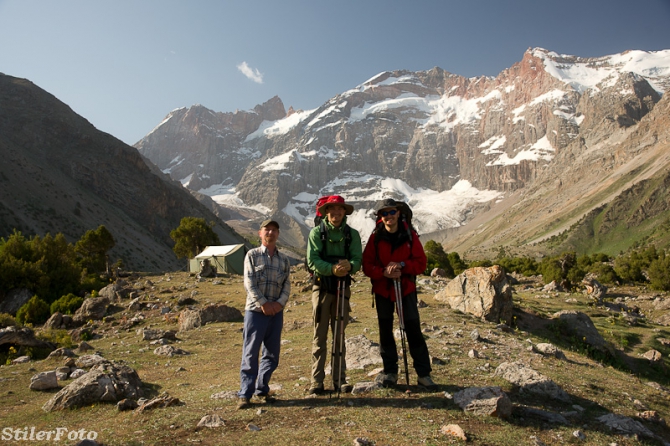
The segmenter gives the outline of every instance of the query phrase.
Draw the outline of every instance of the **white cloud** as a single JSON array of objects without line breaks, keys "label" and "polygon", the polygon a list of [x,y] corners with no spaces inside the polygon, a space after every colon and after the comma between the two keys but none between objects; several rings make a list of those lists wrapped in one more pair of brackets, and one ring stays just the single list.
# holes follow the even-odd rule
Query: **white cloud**
[{"label": "white cloud", "polygon": [[237,65],[238,70],[248,78],[253,81],[262,85],[263,81],[263,76],[258,69],[251,68],[246,62],[242,62],[241,64]]}]

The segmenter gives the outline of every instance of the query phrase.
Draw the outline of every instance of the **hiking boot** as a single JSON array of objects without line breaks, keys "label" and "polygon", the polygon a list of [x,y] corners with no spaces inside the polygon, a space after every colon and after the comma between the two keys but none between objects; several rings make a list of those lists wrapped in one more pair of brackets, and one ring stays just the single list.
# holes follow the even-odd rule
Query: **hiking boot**
[{"label": "hiking boot", "polygon": [[308,391],[308,394],[315,395],[320,395],[324,393],[324,387],[322,383],[312,383]]},{"label": "hiking boot", "polygon": [[375,377],[375,382],[386,388],[395,386],[397,382],[398,377],[396,373],[385,373],[381,372]]},{"label": "hiking boot", "polygon": [[272,404],[276,402],[278,400],[273,395],[267,394],[259,394],[256,396],[267,404]]},{"label": "hiking boot", "polygon": [[420,377],[418,379],[417,384],[420,386],[426,387],[430,390],[437,390],[438,386],[432,379],[430,375],[426,375],[428,376]]},{"label": "hiking boot", "polygon": [[246,398],[243,397],[238,399],[237,407],[238,411],[240,409],[245,409],[250,407],[251,406],[250,399]]},{"label": "hiking boot", "polygon": [[342,393],[351,393],[353,389],[353,387],[352,385],[348,383],[345,383],[340,386],[335,385],[335,391],[338,391]]}]

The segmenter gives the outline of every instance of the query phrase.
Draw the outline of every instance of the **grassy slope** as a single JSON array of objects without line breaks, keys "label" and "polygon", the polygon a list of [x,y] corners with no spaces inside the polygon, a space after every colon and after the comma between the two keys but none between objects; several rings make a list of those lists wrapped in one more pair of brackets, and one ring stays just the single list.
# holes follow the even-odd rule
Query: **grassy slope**
[{"label": "grassy slope", "polygon": [[[433,299],[433,291],[427,289],[419,295],[429,306],[420,310],[431,355],[448,361],[446,365],[435,365],[433,375],[441,389],[431,394],[412,385],[408,390],[381,390],[369,394],[304,398],[310,371],[311,327],[310,296],[296,286],[285,316],[284,344],[280,365],[273,379],[280,402],[271,406],[256,403],[251,410],[236,411],[235,400],[210,398],[211,394],[238,390],[241,347],[241,322],[217,323],[179,334],[179,347],[192,353],[188,356],[169,358],[155,356],[136,330],[143,327],[176,329],[175,323],[164,320],[157,309],[146,312],[147,321],[129,330],[119,329],[118,322],[99,323],[96,331],[103,337],[89,342],[107,358],[125,361],[135,368],[153,395],[164,391],[186,403],[182,406],[158,409],[140,415],[116,410],[113,404],[100,404],[63,412],[45,413],[40,408],[53,394],[27,390],[32,374],[56,368],[61,360],[38,361],[0,368],[0,417],[3,427],[35,426],[37,431],[59,428],[94,430],[100,434],[98,440],[107,445],[219,444],[290,444],[294,445],[335,444],[350,445],[355,437],[368,437],[378,445],[417,444],[451,444],[455,441],[440,434],[440,426],[457,422],[466,432],[472,445],[508,445],[529,444],[532,435],[549,444],[573,443],[572,432],[579,428],[588,436],[583,445],[637,445],[658,443],[627,438],[611,433],[594,419],[609,411],[635,417],[633,399],[637,399],[670,421],[670,394],[657,391],[643,383],[652,378],[668,388],[670,377],[646,365],[637,375],[602,365],[562,345],[568,361],[546,358],[529,352],[527,340],[560,342],[547,327],[546,316],[559,309],[574,308],[589,314],[605,336],[615,341],[625,338],[615,333],[631,331],[617,320],[610,321],[611,312],[589,306],[582,295],[573,295],[577,302],[566,304],[567,294],[548,294],[531,287],[514,295],[519,328],[511,333],[500,332],[492,325],[455,312]],[[574,410],[572,403],[585,408],[584,415],[566,427],[515,415],[509,420],[469,415],[444,396],[468,387],[501,385],[515,404],[559,412]],[[199,303],[223,302],[242,310],[244,294],[240,277],[224,278],[223,284],[197,283],[184,272],[151,278],[158,289],[144,293],[143,301],[174,305],[178,295],[197,290]],[[557,383],[574,398],[571,404],[539,399],[520,392],[491,373],[501,362],[522,360]],[[352,301],[354,321],[348,328],[347,337],[363,334],[376,343],[378,334],[367,281],[362,275],[354,286]],[[654,340],[659,337],[670,338],[669,329],[650,324],[633,328],[637,335],[627,337],[625,353],[632,362],[652,344],[662,352],[667,366],[670,349]],[[224,428],[196,430],[199,419],[207,414],[218,414],[227,421]],[[371,380],[367,375],[374,367],[349,371],[350,382]],[[645,422],[645,426],[670,439],[670,429]],[[469,335],[476,327],[486,341],[474,342]],[[466,352],[476,348],[484,358],[471,360]],[[248,423],[261,427],[261,432],[248,432]],[[304,273],[296,272],[293,279],[304,279]],[[172,287],[173,292],[159,293]]]}]

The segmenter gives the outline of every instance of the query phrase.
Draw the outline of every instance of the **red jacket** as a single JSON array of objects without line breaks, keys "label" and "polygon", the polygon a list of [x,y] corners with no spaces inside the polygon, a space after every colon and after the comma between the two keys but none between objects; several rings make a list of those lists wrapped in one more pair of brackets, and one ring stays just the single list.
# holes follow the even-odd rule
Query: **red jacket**
[{"label": "red jacket", "polygon": [[372,292],[395,301],[392,280],[383,275],[385,267],[391,262],[404,262],[405,266],[402,270],[402,294],[407,295],[416,290],[415,276],[424,273],[427,265],[427,259],[422,245],[416,232],[412,230],[412,242],[407,240],[391,252],[391,244],[386,240],[382,238],[375,244],[375,238],[377,234],[373,233],[370,237],[363,253],[363,273],[372,280]]}]

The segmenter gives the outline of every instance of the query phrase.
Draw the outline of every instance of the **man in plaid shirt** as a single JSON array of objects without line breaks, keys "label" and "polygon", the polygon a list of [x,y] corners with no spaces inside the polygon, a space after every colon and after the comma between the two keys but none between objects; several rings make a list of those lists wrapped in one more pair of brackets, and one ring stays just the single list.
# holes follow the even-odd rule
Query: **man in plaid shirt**
[{"label": "man in plaid shirt", "polygon": [[[275,221],[267,220],[261,223],[259,234],[262,245],[247,252],[244,264],[244,285],[247,295],[245,310],[243,336],[243,348],[240,375],[241,381],[238,409],[249,408],[251,396],[255,395],[269,403],[275,400],[269,393],[269,381],[279,362],[281,334],[283,323],[283,310],[288,300],[290,292],[290,265],[288,257],[280,253],[276,246],[279,233],[279,224]],[[259,364],[259,353],[262,345],[263,354]]]}]

